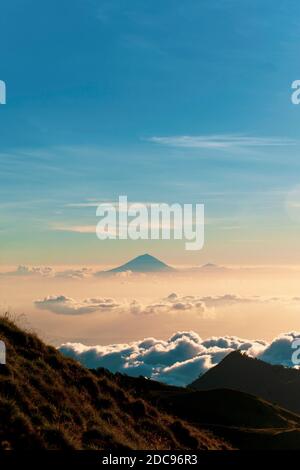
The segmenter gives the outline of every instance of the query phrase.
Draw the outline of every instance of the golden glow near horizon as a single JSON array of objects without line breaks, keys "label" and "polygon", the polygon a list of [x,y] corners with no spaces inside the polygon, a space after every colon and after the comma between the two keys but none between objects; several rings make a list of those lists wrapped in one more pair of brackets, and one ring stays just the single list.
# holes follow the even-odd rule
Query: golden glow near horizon
[{"label": "golden glow near horizon", "polygon": [[[5,272],[1,269],[1,311],[9,310],[16,315],[25,314],[26,320],[33,328],[45,335],[49,341],[58,344],[68,341],[77,341],[90,344],[103,344],[136,340],[145,337],[153,336],[164,338],[178,330],[194,330],[203,337],[228,334],[248,338],[269,339],[283,332],[291,330],[300,330],[300,302],[298,298],[300,274],[300,269],[285,267],[233,268],[214,266],[168,274],[117,273],[108,277],[94,276],[95,267],[66,266],[57,268],[49,268],[25,267]],[[177,294],[172,298],[171,294]]]}]

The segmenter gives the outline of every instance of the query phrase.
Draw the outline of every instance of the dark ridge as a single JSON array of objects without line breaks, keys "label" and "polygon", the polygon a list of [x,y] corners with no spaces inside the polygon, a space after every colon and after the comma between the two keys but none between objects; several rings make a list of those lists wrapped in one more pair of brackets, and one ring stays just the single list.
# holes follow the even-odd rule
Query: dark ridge
[{"label": "dark ridge", "polygon": [[7,318],[0,318],[0,339],[5,342],[7,350],[7,364],[0,367],[0,449],[28,450],[45,449],[148,449],[211,449],[232,448],[219,438],[213,436],[211,432],[201,430],[159,409],[142,397],[138,398],[118,382],[113,374],[103,370],[96,375],[73,360],[64,356],[54,348],[43,343],[36,335],[23,331]]},{"label": "dark ridge", "polygon": [[238,351],[234,351],[228,355],[216,366],[212,368],[190,385],[191,388],[199,390],[209,390],[223,388],[235,390],[252,394],[260,397],[268,401],[279,405],[296,413],[300,413],[300,372],[295,369],[289,368],[279,365],[272,365],[261,360],[252,358]]},{"label": "dark ridge", "polygon": [[116,373],[116,378],[120,384],[128,389],[136,398],[143,397],[157,407],[188,422],[201,429],[205,428],[229,442],[236,448],[243,450],[255,450],[300,449],[300,416],[260,398],[246,393],[228,389],[222,389],[206,391],[199,391],[188,388],[182,388],[166,385],[142,378],[133,378]]}]

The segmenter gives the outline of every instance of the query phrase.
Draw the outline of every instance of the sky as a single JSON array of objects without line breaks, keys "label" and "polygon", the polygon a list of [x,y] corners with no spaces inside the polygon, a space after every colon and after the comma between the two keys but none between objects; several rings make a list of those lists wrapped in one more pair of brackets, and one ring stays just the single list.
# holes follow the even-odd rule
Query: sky
[{"label": "sky", "polygon": [[[300,255],[299,244],[300,216],[300,107],[292,103],[292,83],[300,78],[299,60],[300,40],[299,22],[300,4],[298,0],[184,0],[72,0],[3,0],[0,12],[0,80],[6,81],[7,103],[0,106],[0,311],[8,311],[23,326],[35,331],[45,340],[90,366],[91,357],[96,364],[135,374],[145,373],[170,383],[184,385],[219,361],[230,351],[241,347],[254,357],[291,365],[292,342],[300,330],[299,299]],[[97,203],[117,202],[120,195],[126,195],[129,202],[154,203],[205,204],[205,237],[203,250],[185,251],[185,240],[120,240],[100,241],[95,235]],[[173,267],[184,268],[167,275],[118,273],[106,278],[96,275],[102,267],[117,266],[143,253],[150,253]],[[198,268],[207,263],[217,264],[215,268]]]},{"label": "sky", "polygon": [[[206,0],[198,1],[92,0],[56,1],[12,0],[1,3],[0,28],[1,55],[0,77],[7,85],[7,105],[0,105],[0,264],[5,265],[28,264],[83,264],[112,265],[127,261],[130,257],[149,252],[174,265],[196,265],[207,262],[242,265],[300,264],[300,254],[298,236],[300,225],[299,139],[300,107],[291,103],[291,82],[300,78],[299,63],[300,32],[299,23],[300,5],[298,1],[260,0]],[[185,252],[183,243],[176,241],[113,241],[101,242],[82,228],[97,225],[94,202],[115,201],[124,193],[131,202],[204,203],[206,221],[204,249],[198,252]]]}]

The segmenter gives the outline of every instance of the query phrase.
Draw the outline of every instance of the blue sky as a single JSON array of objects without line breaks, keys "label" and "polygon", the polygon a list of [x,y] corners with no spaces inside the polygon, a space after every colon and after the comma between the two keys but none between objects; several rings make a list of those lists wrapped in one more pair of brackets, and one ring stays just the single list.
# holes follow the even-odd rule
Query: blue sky
[{"label": "blue sky", "polygon": [[[300,263],[300,255],[296,254],[300,214],[297,210],[299,175],[299,145],[300,107],[291,104],[291,82],[300,78],[299,61],[300,32],[299,25],[300,4],[296,1],[238,0],[136,1],[63,0],[45,2],[13,0],[1,4],[0,29],[1,52],[0,77],[7,84],[7,104],[0,107],[0,236],[1,263],[109,263],[146,250],[172,261],[184,263],[210,261],[229,263]],[[60,224],[68,227],[96,223],[94,208],[71,206],[93,200],[116,200],[121,193],[133,201],[204,202],[208,224],[205,249],[197,255],[186,253],[179,244],[101,244],[94,235],[54,229]]]}]

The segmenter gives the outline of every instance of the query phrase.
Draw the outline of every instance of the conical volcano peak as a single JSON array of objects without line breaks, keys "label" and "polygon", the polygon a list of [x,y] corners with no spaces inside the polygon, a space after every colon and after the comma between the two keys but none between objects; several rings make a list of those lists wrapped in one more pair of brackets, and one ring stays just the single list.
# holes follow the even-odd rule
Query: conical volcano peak
[{"label": "conical volcano peak", "polygon": [[124,264],[107,272],[121,272],[125,271],[140,272],[170,272],[174,270],[172,268],[157,258],[147,253],[138,256]]}]

